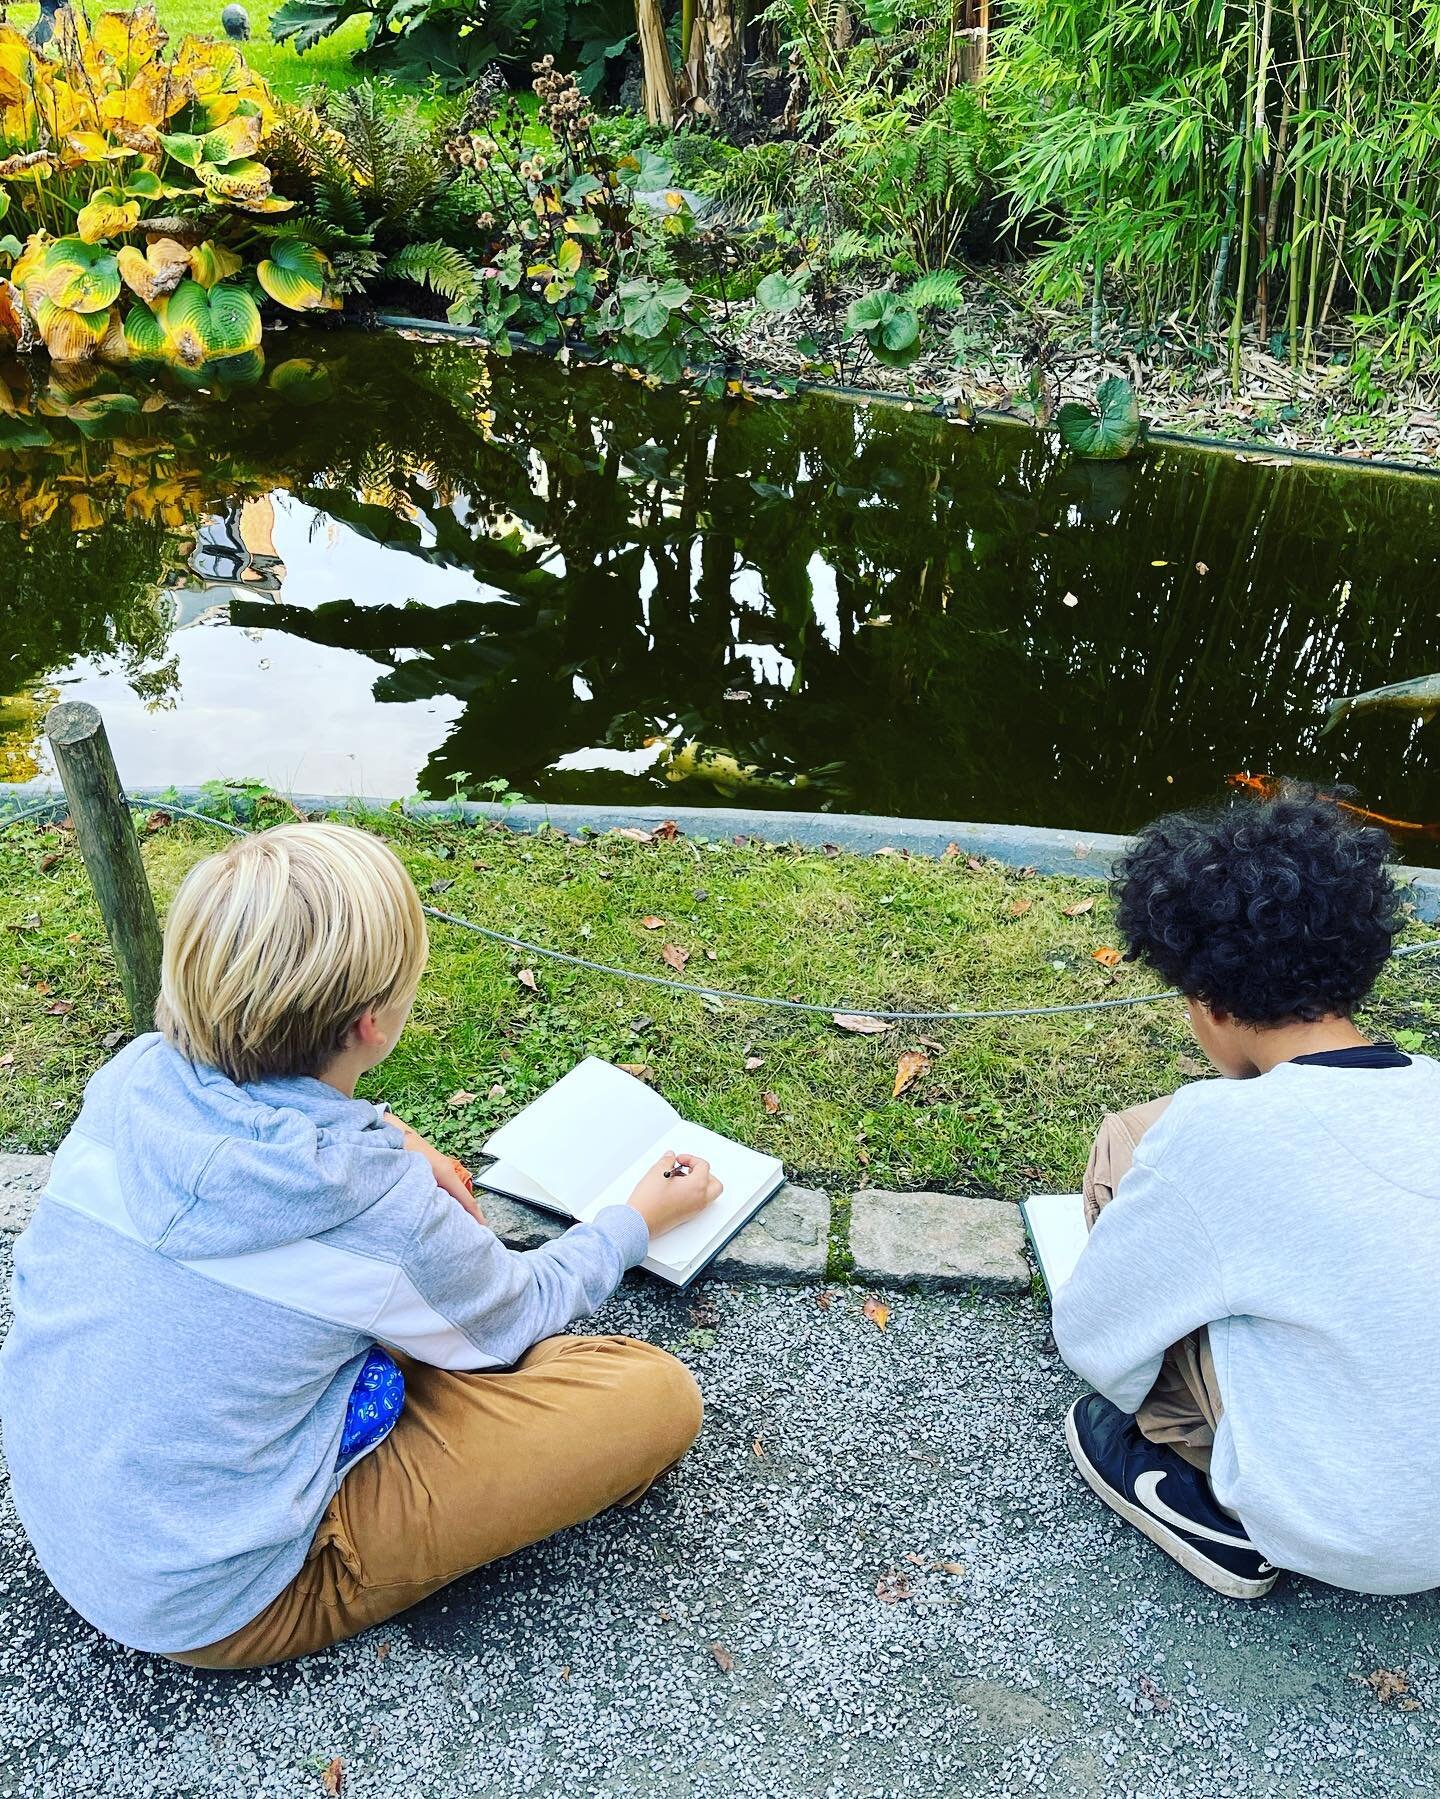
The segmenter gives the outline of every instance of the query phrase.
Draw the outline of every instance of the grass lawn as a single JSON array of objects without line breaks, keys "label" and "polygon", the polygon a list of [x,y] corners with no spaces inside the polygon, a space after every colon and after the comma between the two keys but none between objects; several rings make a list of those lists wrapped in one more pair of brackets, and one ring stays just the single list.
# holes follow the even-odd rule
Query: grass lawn
[{"label": "grass lawn", "polygon": [[[276,44],[269,36],[269,19],[276,8],[261,0],[243,0],[250,15],[251,40],[244,46],[247,62],[265,77],[278,97],[300,101],[312,87],[348,87],[362,78],[350,59],[363,43],[367,20],[356,16],[302,57],[289,44]],[[158,0],[157,9],[162,25],[175,41],[186,35],[223,37],[220,15],[226,0]],[[22,4],[9,8],[9,22],[27,31],[39,13],[38,4]]]},{"label": "grass lawn", "polygon": [[[1202,1072],[1176,1002],[1049,1020],[901,1026],[878,1036],[851,1036],[825,1018],[705,1002],[530,958],[435,922],[431,962],[409,1032],[371,1086],[452,1154],[471,1156],[491,1129],[586,1054],[646,1067],[658,1088],[686,1115],[780,1155],[794,1178],[843,1192],[863,1184],[1020,1194],[1033,1184],[1076,1183],[1100,1112],[1152,1096]],[[897,1009],[1056,1003],[1156,990],[1150,975],[1125,965],[1110,975],[1093,957],[1114,938],[1101,884],[1027,878],[993,864],[822,854],[686,841],[640,845],[614,835],[591,841],[427,825],[387,816],[366,821],[396,844],[424,896],[445,909],[555,948],[663,975],[666,945],[689,952],[687,978],[744,991]],[[31,825],[0,832],[0,1140],[9,1148],[52,1148],[75,1115],[83,1085],[125,1024],[114,969],[72,835]],[[1440,1053],[1440,956],[1396,965],[1383,981],[1369,1024]],[[147,834],[143,853],[160,905],[194,860],[221,845],[219,833],[180,822]],[[931,1064],[906,1094],[891,1096],[900,1054],[919,1049]],[[1093,908],[1069,918],[1064,909],[1089,898]],[[517,978],[531,965],[538,992]]]}]

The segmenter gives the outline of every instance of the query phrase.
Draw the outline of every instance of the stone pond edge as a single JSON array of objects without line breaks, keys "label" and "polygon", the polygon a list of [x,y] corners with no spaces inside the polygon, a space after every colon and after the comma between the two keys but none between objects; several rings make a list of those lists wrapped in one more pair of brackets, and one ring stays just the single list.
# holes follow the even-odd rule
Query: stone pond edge
[{"label": "stone pond edge", "polygon": [[[1009,1202],[974,1196],[866,1191],[850,1200],[857,1281],[867,1286],[1017,1295],[1030,1291],[1031,1280],[1019,1210]],[[824,1282],[829,1259],[832,1201],[823,1191],[787,1184],[717,1257],[701,1279],[765,1285],[799,1285]],[[25,1228],[48,1179],[51,1156],[0,1152],[0,1235],[14,1236]],[[496,1234],[512,1249],[530,1250],[558,1235],[565,1227],[559,1219],[518,1203],[485,1194],[483,1204]]]}]

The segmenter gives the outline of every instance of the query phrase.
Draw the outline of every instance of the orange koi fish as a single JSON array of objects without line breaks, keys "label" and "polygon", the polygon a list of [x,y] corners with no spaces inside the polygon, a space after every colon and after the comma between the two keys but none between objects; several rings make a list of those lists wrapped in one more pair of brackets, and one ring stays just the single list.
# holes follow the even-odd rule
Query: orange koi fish
[{"label": "orange koi fish", "polygon": [[[1440,823],[1422,823],[1398,820],[1340,799],[1334,795],[1321,792],[1318,797],[1329,800],[1339,808],[1363,821],[1396,833],[1415,835],[1440,842]],[[1273,776],[1247,773],[1227,775],[1225,784],[1244,790],[1264,799],[1273,798],[1280,790],[1282,783]]]}]

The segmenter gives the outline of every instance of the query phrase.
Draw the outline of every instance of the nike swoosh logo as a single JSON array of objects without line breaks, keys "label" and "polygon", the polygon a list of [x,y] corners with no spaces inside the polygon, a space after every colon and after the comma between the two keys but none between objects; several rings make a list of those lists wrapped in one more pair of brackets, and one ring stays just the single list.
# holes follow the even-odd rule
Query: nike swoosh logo
[{"label": "nike swoosh logo", "polygon": [[1248,1538],[1224,1533],[1193,1521],[1171,1508],[1157,1495],[1160,1485],[1166,1477],[1165,1472],[1151,1470],[1140,1476],[1135,1483],[1136,1496],[1145,1509],[1158,1519],[1192,1536],[1224,1546],[1256,1553],[1255,1546]]}]

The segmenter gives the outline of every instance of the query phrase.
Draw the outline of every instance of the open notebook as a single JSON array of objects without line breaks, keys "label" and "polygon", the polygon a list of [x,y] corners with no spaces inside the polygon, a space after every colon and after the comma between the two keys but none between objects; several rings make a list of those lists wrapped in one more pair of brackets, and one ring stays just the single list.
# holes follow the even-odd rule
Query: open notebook
[{"label": "open notebook", "polygon": [[686,1286],[785,1182],[782,1163],[690,1123],[647,1085],[604,1061],[588,1058],[491,1136],[483,1150],[498,1159],[477,1177],[477,1185],[582,1222],[606,1207],[626,1201],[643,1175],[668,1149],[708,1160],[725,1191],[696,1217],[652,1240],[643,1268],[676,1285]]},{"label": "open notebook", "polygon": [[1071,1274],[1087,1239],[1083,1196],[1072,1194],[1034,1194],[1020,1205],[1030,1242],[1051,1300]]}]

